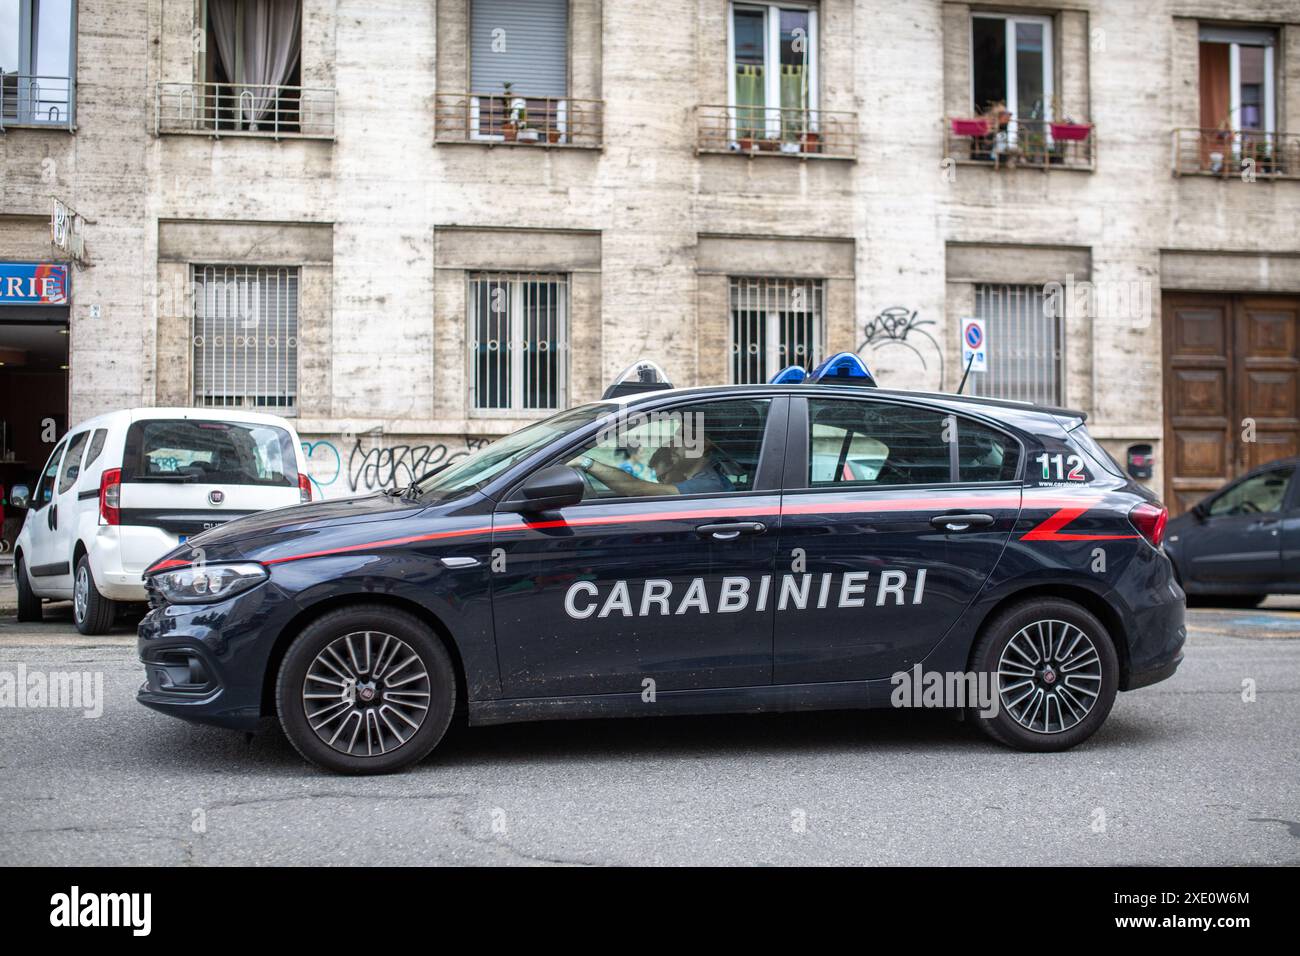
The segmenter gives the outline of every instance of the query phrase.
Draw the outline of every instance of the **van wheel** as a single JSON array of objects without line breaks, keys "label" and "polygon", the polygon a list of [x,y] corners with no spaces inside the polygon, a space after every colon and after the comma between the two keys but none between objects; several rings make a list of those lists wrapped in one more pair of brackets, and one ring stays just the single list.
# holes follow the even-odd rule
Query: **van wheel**
[{"label": "van wheel", "polygon": [[441,741],[451,720],[457,699],[455,671],[445,646],[429,627],[410,614],[386,606],[360,605],[329,612],[307,626],[288,648],[277,677],[276,702],[281,725],[292,744],[306,759],[327,769],[348,774],[388,773],[421,760]]},{"label": "van wheel", "polygon": [[41,599],[32,589],[26,572],[24,560],[20,554],[15,561],[14,570],[18,598],[17,621],[22,622],[41,622],[43,618],[43,609]]},{"label": "van wheel", "polygon": [[1112,638],[1098,619],[1079,605],[1060,599],[1036,599],[1005,610],[989,623],[972,652],[972,668],[978,673],[987,674],[998,707],[994,716],[981,716],[977,707],[967,713],[989,737],[1015,749],[1039,752],[1066,750],[1089,738],[1102,724],[1111,710],[1118,687],[1119,666]]},{"label": "van wheel", "polygon": [[87,555],[83,555],[78,561],[75,572],[73,601],[74,621],[79,632],[86,635],[99,635],[107,633],[113,624],[116,611],[116,602],[102,596],[97,590]]}]

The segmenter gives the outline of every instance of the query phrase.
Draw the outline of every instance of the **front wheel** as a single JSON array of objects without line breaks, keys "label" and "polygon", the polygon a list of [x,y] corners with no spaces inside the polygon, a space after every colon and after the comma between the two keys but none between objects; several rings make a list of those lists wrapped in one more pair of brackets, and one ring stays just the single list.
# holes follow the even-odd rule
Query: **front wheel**
[{"label": "front wheel", "polygon": [[76,566],[74,579],[73,608],[74,622],[79,632],[86,635],[99,635],[107,633],[111,628],[115,618],[117,608],[115,602],[101,595],[96,586],[87,555],[82,555]]},{"label": "front wheel", "polygon": [[1119,666],[1112,639],[1098,618],[1074,602],[1055,599],[1038,599],[1010,608],[988,624],[972,652],[972,668],[988,677],[997,706],[990,717],[972,709],[970,715],[988,736],[1015,749],[1040,752],[1066,750],[1087,739],[1102,725],[1111,709],[1118,688]]},{"label": "front wheel", "polygon": [[352,775],[392,772],[422,759],[440,742],[451,720],[456,705],[456,675],[446,648],[428,626],[410,614],[386,606],[360,605],[330,612],[308,625],[289,647],[277,677],[277,709],[283,729],[295,748],[307,759],[327,769]]}]

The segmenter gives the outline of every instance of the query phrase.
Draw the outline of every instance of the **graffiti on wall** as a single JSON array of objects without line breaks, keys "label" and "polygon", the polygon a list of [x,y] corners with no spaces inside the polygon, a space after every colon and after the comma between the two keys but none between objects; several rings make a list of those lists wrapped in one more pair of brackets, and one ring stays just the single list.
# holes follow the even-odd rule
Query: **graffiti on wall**
[{"label": "graffiti on wall", "polygon": [[[905,383],[925,382],[941,390],[944,384],[944,355],[939,343],[925,327],[934,325],[933,320],[920,319],[918,311],[901,306],[892,306],[884,309],[864,324],[864,339],[858,346],[858,354],[865,360],[882,387],[893,387]],[[931,367],[937,368],[938,380],[934,381]]]},{"label": "graffiti on wall", "polygon": [[404,487],[430,471],[463,457],[487,444],[490,439],[464,436],[462,448],[443,442],[413,444],[400,442],[387,443],[378,429],[358,435],[345,435],[337,445],[333,439],[303,440],[302,445],[316,498],[331,498],[370,493],[387,488]]}]

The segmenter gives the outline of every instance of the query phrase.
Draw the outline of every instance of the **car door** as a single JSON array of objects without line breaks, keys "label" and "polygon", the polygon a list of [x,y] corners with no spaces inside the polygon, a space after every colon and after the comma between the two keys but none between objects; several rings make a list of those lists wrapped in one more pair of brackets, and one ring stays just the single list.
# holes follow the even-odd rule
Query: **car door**
[{"label": "car door", "polygon": [[774,587],[774,681],[779,684],[886,678],[924,658],[974,599],[999,559],[1019,515],[1021,493],[1018,477],[1021,448],[1018,439],[982,423],[936,409],[897,401],[816,395],[791,400],[781,530]]},{"label": "car door", "polygon": [[60,466],[67,444],[66,440],[58,443],[46,464],[34,490],[25,524],[29,537],[30,551],[25,562],[34,588],[41,593],[58,586],[55,581],[62,579],[66,585],[70,579],[71,569],[63,567],[70,559],[66,556],[59,556],[57,548],[57,515],[55,499]]},{"label": "car door", "polygon": [[1283,512],[1281,522],[1281,573],[1280,582],[1290,592],[1300,591],[1300,479],[1293,474],[1290,484],[1289,497]]},{"label": "car door", "polygon": [[[764,397],[697,402],[628,417],[558,459],[586,468],[587,493],[582,503],[552,512],[525,515],[501,508],[494,517],[493,624],[506,697],[566,696],[766,685],[771,681],[772,614],[767,595],[779,531],[780,463],[787,398]],[[683,459],[695,475],[680,478]],[[694,447],[699,462],[686,458]]]},{"label": "car door", "polygon": [[58,477],[51,506],[50,520],[53,525],[51,541],[53,560],[67,562],[67,573],[52,576],[50,582],[51,586],[71,588],[74,569],[70,562],[75,547],[80,514],[78,487],[82,460],[90,432],[84,430],[71,436],[58,471]]},{"label": "car door", "polygon": [[1293,463],[1248,475],[1197,508],[1197,525],[1183,536],[1184,566],[1190,580],[1202,584],[1262,584],[1278,582],[1282,577],[1282,538],[1283,508],[1295,469]]}]

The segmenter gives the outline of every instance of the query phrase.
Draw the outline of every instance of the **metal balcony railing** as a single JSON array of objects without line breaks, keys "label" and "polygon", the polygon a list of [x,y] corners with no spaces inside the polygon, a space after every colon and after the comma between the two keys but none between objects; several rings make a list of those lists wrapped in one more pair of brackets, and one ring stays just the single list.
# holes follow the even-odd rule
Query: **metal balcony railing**
[{"label": "metal balcony railing", "polygon": [[857,114],[853,112],[770,107],[711,105],[699,105],[697,109],[697,153],[728,153],[752,156],[791,156],[803,158],[844,159],[852,160],[856,158]]},{"label": "metal balcony railing", "polygon": [[71,132],[75,122],[75,82],[71,77],[0,72],[0,130],[13,126],[64,128]]},{"label": "metal balcony railing", "polygon": [[1275,133],[1262,131],[1194,128],[1177,128],[1173,130],[1172,155],[1172,170],[1175,175],[1202,175],[1249,178],[1300,178],[1300,134]]},{"label": "metal balcony railing", "polygon": [[465,142],[493,145],[559,147],[598,149],[603,145],[603,101],[570,98],[524,96],[511,94],[435,93],[435,141],[442,143]]},{"label": "metal balcony railing", "polygon": [[1000,126],[990,117],[967,119],[949,117],[944,119],[944,157],[963,163],[987,164],[996,168],[1032,167],[1044,170],[1057,169],[1091,170],[1095,167],[1097,147],[1096,130],[1092,124],[1033,120],[1012,120]]},{"label": "metal balcony railing", "polygon": [[155,134],[180,133],[264,137],[334,139],[336,94],[333,89],[247,84],[159,82],[155,91]]}]

